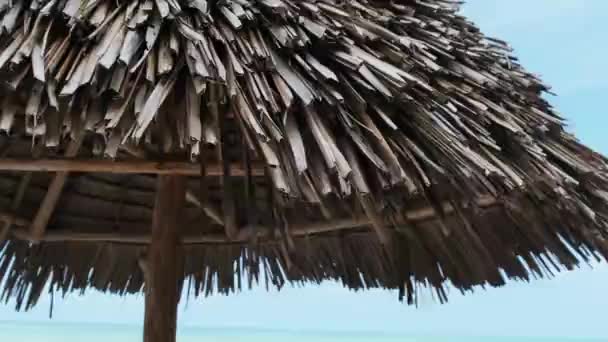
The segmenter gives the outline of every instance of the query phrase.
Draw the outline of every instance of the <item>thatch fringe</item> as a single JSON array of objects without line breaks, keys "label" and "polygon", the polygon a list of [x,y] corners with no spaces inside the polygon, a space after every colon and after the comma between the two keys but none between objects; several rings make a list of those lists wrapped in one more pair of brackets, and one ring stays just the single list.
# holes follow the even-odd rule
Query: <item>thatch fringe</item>
[{"label": "thatch fringe", "polygon": [[[474,207],[461,208],[445,218],[444,224],[450,228],[447,233],[436,220],[406,223],[392,226],[389,246],[383,246],[367,229],[293,237],[293,247],[286,254],[279,239],[252,239],[248,244],[237,243],[185,245],[184,285],[192,296],[209,295],[215,292],[226,294],[250,287],[259,282],[279,288],[288,283],[318,283],[324,280],[338,280],[350,289],[381,288],[399,290],[400,296],[413,303],[417,297],[414,289],[424,286],[435,290],[440,301],[447,301],[445,289],[448,282],[464,293],[479,285],[502,286],[507,279],[526,280],[551,276],[555,272],[576,267],[580,261],[605,260],[608,256],[608,245],[603,237],[589,233],[594,223],[589,219],[574,219],[566,200],[558,200],[563,206],[558,211],[551,200],[539,202],[523,194],[505,200],[504,205],[478,209]],[[143,277],[138,261],[146,248],[128,243],[48,242],[33,246],[23,241],[13,240],[4,243],[0,267],[0,279],[4,280],[5,287],[2,299],[15,298],[18,308],[27,309],[37,301],[42,287],[49,280],[52,289],[65,295],[73,291],[83,291],[88,287],[119,294],[137,293],[143,288]],[[512,203],[521,203],[525,210]]]}]

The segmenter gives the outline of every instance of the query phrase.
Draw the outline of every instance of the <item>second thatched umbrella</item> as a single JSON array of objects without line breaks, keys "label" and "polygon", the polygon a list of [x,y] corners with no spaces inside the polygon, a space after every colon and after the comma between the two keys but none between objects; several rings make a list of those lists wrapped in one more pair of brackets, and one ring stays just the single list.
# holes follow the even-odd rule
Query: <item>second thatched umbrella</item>
[{"label": "second thatched umbrella", "polygon": [[478,285],[502,286],[506,279],[524,279],[577,265],[579,261],[607,257],[608,187],[605,158],[582,145],[563,129],[563,120],[540,95],[549,88],[517,63],[506,43],[486,37],[457,12],[460,1],[436,0],[397,1],[179,0],[0,0],[0,75],[2,80],[0,130],[6,133],[1,147],[0,206],[0,277],[4,285],[3,299],[15,298],[19,309],[34,306],[44,289],[64,293],[89,287],[122,294],[146,291],[145,341],[175,341],[177,299],[184,288],[195,295],[232,292],[264,279],[279,288],[287,282],[315,282],[333,278],[353,289],[376,287],[400,290],[400,297],[414,303],[419,284],[433,288],[444,302],[447,282],[464,292]]}]

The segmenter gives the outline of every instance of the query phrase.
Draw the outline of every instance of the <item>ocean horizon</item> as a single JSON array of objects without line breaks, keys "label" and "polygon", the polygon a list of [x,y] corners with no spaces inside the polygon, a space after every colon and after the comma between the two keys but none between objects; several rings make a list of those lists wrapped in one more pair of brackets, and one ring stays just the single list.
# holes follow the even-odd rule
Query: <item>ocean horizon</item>
[{"label": "ocean horizon", "polygon": [[[301,342],[307,341],[324,342],[341,342],[345,341],[366,342],[478,342],[486,341],[493,342],[592,342],[606,341],[606,339],[594,338],[561,337],[551,336],[544,337],[508,336],[442,335],[397,333],[376,331],[333,331],[291,330],[244,327],[197,327],[187,326],[178,328],[177,341],[182,342]],[[82,341],[93,342],[123,342],[140,341],[142,337],[142,326],[136,325],[105,323],[73,322],[26,322],[0,321],[0,340],[14,342],[78,342]]]}]

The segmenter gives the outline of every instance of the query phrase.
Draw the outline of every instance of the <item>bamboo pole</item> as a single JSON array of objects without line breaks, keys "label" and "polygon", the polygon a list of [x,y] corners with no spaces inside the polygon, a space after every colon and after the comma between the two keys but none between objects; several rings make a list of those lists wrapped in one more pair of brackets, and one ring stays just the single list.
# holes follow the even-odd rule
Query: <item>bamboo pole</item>
[{"label": "bamboo pole", "polygon": [[[79,172],[102,173],[141,174],[176,175],[191,176],[200,176],[200,165],[188,162],[155,161],[143,160],[126,160],[122,161],[89,159],[36,159],[14,158],[4,158],[0,160],[0,171],[22,171],[45,172]],[[223,169],[221,165],[214,164],[206,166],[207,176],[219,176],[223,174]],[[232,176],[242,177],[246,175],[246,171],[241,164],[235,163],[230,166]],[[264,167],[260,164],[252,166],[252,176],[264,176]]]},{"label": "bamboo pole", "polygon": [[175,342],[177,326],[177,307],[179,299],[179,284],[183,275],[183,256],[180,245],[180,226],[181,212],[185,199],[186,179],[181,176],[158,176],[156,197],[152,223],[152,232],[149,246],[147,251],[146,272],[144,335],[144,342]]}]

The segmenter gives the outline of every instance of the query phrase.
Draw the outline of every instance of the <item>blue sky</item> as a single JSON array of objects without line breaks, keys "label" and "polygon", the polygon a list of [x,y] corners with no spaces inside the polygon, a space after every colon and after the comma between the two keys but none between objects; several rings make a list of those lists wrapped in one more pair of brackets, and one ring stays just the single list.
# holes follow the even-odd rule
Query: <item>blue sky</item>
[{"label": "blue sky", "polygon": [[[534,281],[530,283],[511,283],[502,289],[480,290],[473,295],[462,296],[455,292],[447,305],[438,305],[428,296],[417,309],[397,302],[397,293],[378,291],[352,293],[331,282],[318,287],[286,289],[279,293],[258,289],[233,296],[191,300],[180,308],[180,324],[217,327],[238,326],[280,329],[347,330],[387,331],[412,333],[538,336],[608,337],[605,320],[608,301],[605,291],[608,285],[608,266],[595,264],[593,270],[585,265],[578,271],[559,274],[555,279]],[[608,0],[469,0],[463,12],[476,22],[485,33],[509,41],[527,69],[542,75],[559,96],[549,99],[569,120],[569,127],[582,141],[598,151],[608,155],[608,143],[603,129],[608,123],[604,100],[608,95],[608,73],[606,67],[608,24]],[[90,292],[84,298],[73,295],[64,301],[55,301],[55,321],[80,321],[140,324],[143,318],[143,297],[117,298]],[[0,320],[47,320],[49,305],[48,298],[30,313],[14,313],[11,306],[0,306]]]}]

